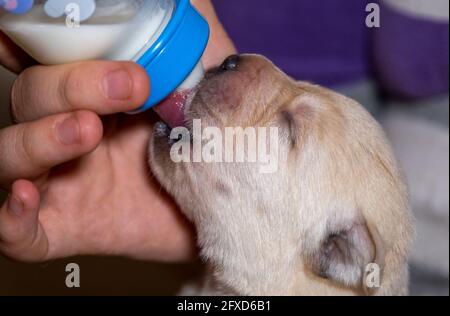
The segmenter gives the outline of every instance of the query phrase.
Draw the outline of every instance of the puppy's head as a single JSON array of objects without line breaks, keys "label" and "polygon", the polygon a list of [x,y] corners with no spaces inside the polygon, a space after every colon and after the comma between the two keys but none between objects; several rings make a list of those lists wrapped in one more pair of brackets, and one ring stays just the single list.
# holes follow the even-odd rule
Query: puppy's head
[{"label": "puppy's head", "polygon": [[[220,141],[225,151],[232,150],[233,162],[224,159],[220,162],[194,162],[194,154],[190,155],[190,162],[175,163],[170,155],[174,141],[169,139],[170,132],[164,125],[158,124],[150,146],[150,163],[153,171],[164,187],[172,194],[183,211],[196,225],[202,255],[213,268],[215,281],[230,292],[238,294],[405,294],[407,281],[406,259],[412,232],[411,220],[405,189],[381,128],[360,105],[350,99],[318,86],[294,81],[261,56],[242,55],[229,57],[222,66],[209,72],[198,88],[186,113],[186,124],[190,136],[179,142],[194,150],[202,144],[223,158],[228,154],[209,148],[206,143],[217,133],[224,137]],[[246,141],[244,146],[229,144],[226,135],[234,128],[235,141],[240,131]],[[275,156],[266,155],[277,165],[273,172],[265,173],[260,171],[269,161],[260,158],[262,153],[275,153]],[[202,128],[215,127],[215,133],[196,134],[193,121],[200,118]],[[257,157],[256,161],[235,161],[239,151],[244,151],[243,157]],[[257,147],[248,145],[256,139]]]}]

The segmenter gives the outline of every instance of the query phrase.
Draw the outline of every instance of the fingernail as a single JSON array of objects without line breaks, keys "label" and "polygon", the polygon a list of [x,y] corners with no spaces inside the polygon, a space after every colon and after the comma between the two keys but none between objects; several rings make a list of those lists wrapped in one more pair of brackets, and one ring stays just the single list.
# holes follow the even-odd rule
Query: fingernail
[{"label": "fingernail", "polygon": [[132,93],[132,81],[130,76],[128,72],[124,70],[115,70],[106,75],[103,81],[103,87],[106,95],[109,99],[114,100],[126,100],[130,98]]},{"label": "fingernail", "polygon": [[66,145],[71,145],[76,143],[79,142],[80,136],[79,125],[78,120],[73,117],[70,117],[61,122],[57,127],[57,132],[60,142]]},{"label": "fingernail", "polygon": [[14,195],[11,195],[9,199],[8,205],[8,209],[12,215],[19,216],[23,213],[24,206],[23,202]]}]

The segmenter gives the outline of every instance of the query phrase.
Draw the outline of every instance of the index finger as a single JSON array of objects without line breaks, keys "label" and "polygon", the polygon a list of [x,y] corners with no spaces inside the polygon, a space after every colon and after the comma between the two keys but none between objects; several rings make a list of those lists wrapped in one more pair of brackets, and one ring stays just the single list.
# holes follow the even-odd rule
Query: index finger
[{"label": "index finger", "polygon": [[56,66],[35,66],[27,69],[19,76],[13,85],[11,111],[14,119],[18,122],[24,122],[38,119],[51,115],[81,110],[88,110],[103,115],[125,112],[133,110],[144,104],[148,97],[150,90],[150,81],[147,74],[143,68],[132,62],[96,61],[90,61]]}]

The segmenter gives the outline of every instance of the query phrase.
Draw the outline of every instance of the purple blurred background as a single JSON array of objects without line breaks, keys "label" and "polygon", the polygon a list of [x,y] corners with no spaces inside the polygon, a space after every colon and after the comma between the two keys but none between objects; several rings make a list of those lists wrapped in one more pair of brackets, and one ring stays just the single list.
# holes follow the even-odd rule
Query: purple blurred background
[{"label": "purple blurred background", "polygon": [[321,85],[335,86],[370,77],[377,79],[381,87],[395,96],[417,98],[430,96],[448,91],[448,71],[449,61],[448,38],[448,20],[429,19],[409,14],[381,2],[381,28],[368,28],[365,22],[367,14],[366,5],[375,1],[359,0],[320,0],[289,0],[277,1],[276,6],[272,0],[216,0],[215,5],[223,23],[241,52],[252,52],[264,54],[292,76],[297,79],[312,81]]}]

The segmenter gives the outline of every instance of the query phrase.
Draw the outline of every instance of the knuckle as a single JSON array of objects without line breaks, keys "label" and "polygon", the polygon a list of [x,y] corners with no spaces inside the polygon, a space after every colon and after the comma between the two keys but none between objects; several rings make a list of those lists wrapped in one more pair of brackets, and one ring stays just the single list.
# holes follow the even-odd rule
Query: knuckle
[{"label": "knuckle", "polygon": [[21,73],[13,83],[11,89],[11,95],[10,114],[12,121],[17,124],[23,119],[24,113],[24,104],[26,99],[25,95],[28,94],[26,90],[28,85],[24,84],[27,80],[28,75],[30,70],[26,70]]},{"label": "knuckle", "polygon": [[19,136],[16,138],[16,142],[15,147],[16,156],[20,157],[28,162],[33,161],[33,154],[29,138],[29,133],[25,130],[27,129],[22,129]]},{"label": "knuckle", "polygon": [[81,89],[82,81],[77,74],[78,72],[74,69],[64,71],[58,83],[58,98],[61,106],[66,110],[74,110],[76,107],[77,99]]},{"label": "knuckle", "polygon": [[33,139],[33,132],[29,128],[21,129],[20,135],[16,139],[15,152],[16,150],[16,156],[21,158],[22,161],[26,161],[28,164],[32,165],[37,169],[43,171],[47,169],[47,166],[40,156],[36,150],[36,143]]}]

